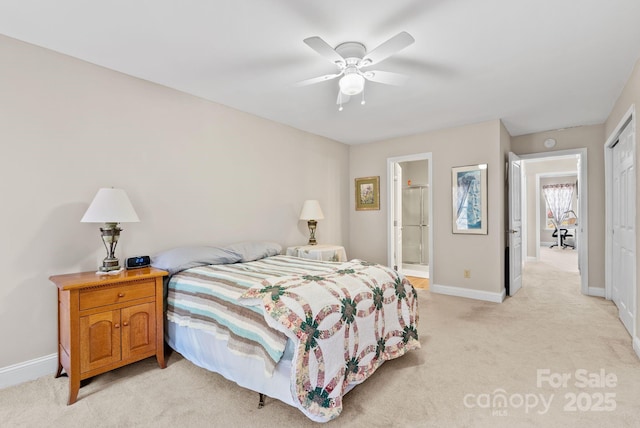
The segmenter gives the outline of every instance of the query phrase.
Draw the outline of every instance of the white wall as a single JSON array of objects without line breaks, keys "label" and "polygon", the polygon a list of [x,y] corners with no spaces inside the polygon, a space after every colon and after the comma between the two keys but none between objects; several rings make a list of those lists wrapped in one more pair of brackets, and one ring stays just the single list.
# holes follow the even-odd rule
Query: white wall
[{"label": "white wall", "polygon": [[149,254],[181,244],[225,244],[241,240],[257,239],[274,240],[284,246],[305,243],[308,232],[305,222],[297,220],[304,199],[319,199],[326,218],[318,224],[318,241],[347,245],[349,175],[347,146],[138,79],[114,72],[0,35],[0,143],[1,199],[0,222],[3,226],[0,256],[3,278],[0,288],[0,335],[3,344],[0,359],[0,368],[57,352],[56,287],[48,281],[49,275],[95,269],[105,252],[100,240],[98,225],[78,222],[98,189],[110,186],[125,188],[142,222],[123,225],[119,256]]}]

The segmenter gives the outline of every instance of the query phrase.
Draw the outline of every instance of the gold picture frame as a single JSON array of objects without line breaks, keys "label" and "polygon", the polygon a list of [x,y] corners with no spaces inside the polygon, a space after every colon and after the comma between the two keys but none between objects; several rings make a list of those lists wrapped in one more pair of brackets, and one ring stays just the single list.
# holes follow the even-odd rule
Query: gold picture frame
[{"label": "gold picture frame", "polygon": [[355,209],[359,211],[362,210],[380,210],[380,203],[379,176],[374,176],[370,177],[355,178]]}]

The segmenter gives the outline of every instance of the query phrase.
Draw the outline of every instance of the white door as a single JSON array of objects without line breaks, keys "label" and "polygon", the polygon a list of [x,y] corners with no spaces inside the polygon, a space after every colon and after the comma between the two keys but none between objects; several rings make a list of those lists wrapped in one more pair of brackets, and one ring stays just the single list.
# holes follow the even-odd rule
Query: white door
[{"label": "white door", "polygon": [[395,162],[394,165],[394,184],[393,182],[394,190],[394,230],[394,261],[393,266],[398,272],[402,272],[402,207],[402,168],[399,163]]},{"label": "white door", "polygon": [[613,226],[612,247],[612,299],[619,309],[619,316],[629,333],[633,335],[636,309],[635,300],[635,203],[636,199],[635,188],[635,154],[634,129],[629,123],[621,133],[617,142],[613,148],[612,172],[613,176],[612,213]]},{"label": "white door", "polygon": [[510,152],[509,157],[508,195],[509,213],[509,227],[508,231],[509,241],[509,295],[512,296],[519,291],[522,286],[522,225],[521,182],[521,162],[518,156]]}]

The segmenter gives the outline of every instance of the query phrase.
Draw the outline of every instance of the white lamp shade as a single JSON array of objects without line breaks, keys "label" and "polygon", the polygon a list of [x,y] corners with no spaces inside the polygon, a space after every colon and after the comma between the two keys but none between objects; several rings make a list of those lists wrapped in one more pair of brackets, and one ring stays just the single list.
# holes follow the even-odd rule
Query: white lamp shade
[{"label": "white lamp shade", "polygon": [[106,188],[100,188],[80,222],[93,223],[111,223],[138,222],[140,221],[126,193],[123,189]]},{"label": "white lamp shade", "polygon": [[323,213],[319,203],[317,200],[306,200],[303,205],[302,209],[300,213],[300,220],[317,220],[324,219]]},{"label": "white lamp shade", "polygon": [[355,73],[349,73],[351,74],[346,74],[340,79],[339,84],[340,89],[343,94],[351,96],[358,94],[362,92],[364,88],[364,77],[359,74]]}]

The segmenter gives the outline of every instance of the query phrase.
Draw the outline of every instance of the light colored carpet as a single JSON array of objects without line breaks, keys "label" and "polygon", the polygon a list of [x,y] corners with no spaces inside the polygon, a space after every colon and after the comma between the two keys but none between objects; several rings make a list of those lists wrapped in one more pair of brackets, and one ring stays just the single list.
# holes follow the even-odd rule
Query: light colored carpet
[{"label": "light colored carpet", "polygon": [[[434,294],[420,289],[420,337],[422,349],[385,364],[368,380],[346,396],[342,415],[325,426],[349,427],[637,427],[640,416],[640,361],[633,351],[630,338],[618,320],[615,307],[610,301],[580,295],[577,275],[538,262],[528,264],[525,270],[524,286],[517,296],[496,304]],[[0,426],[5,427],[301,427],[316,425],[296,409],[269,398],[264,409],[257,409],[257,394],[239,387],[219,376],[196,367],[173,352],[165,370],[160,370],[152,358],[98,377],[81,389],[78,403],[66,407],[68,379],[50,376],[0,391]],[[580,371],[598,378],[601,369],[616,378],[615,385],[580,387]],[[565,385],[538,384],[538,370],[546,370],[552,378],[570,376]],[[507,397],[507,406],[490,405],[495,397]],[[539,401],[535,407],[524,408],[523,400],[535,405],[534,396]],[[552,402],[545,412],[541,399]]]},{"label": "light colored carpet", "polygon": [[578,251],[573,249],[567,248],[557,248],[559,247],[549,248],[545,246],[541,246],[539,250],[539,260],[555,270],[578,273]]}]

